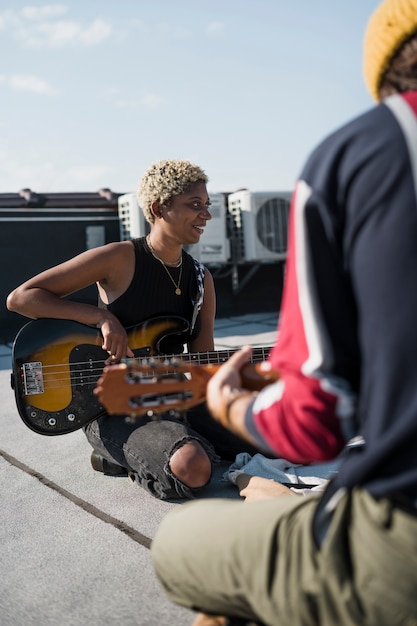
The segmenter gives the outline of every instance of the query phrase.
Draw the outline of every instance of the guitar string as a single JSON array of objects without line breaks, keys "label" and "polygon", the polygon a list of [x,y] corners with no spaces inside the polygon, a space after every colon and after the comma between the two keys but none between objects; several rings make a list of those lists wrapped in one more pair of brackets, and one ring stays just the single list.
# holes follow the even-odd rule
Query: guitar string
[{"label": "guitar string", "polygon": [[[196,360],[202,363],[221,363],[227,360],[227,359],[239,349],[232,350],[227,350],[211,351],[195,353],[187,353],[164,355],[157,355],[141,356],[129,358],[127,360],[144,361],[153,359],[160,363],[164,360],[175,359],[180,359],[186,362],[193,362]],[[96,359],[98,360],[81,361],[77,361],[65,363],[48,364],[42,365],[42,369],[47,369],[53,367],[73,367],[89,363],[94,364],[105,364],[105,359]],[[259,356],[255,353],[261,352],[262,360],[267,356],[271,348],[269,347],[256,347],[253,352],[251,362],[255,361],[254,357]],[[89,367],[84,371],[89,371]]]},{"label": "guitar string", "polygon": [[[215,351],[211,352],[194,353],[189,356],[192,358],[187,358],[187,353],[179,355],[152,355],[148,357],[139,356],[127,359],[129,362],[134,361],[145,363],[146,361],[153,360],[159,365],[174,359],[180,359],[180,362],[203,364],[221,364],[225,362],[234,351],[229,352],[225,351],[218,351],[225,356],[221,356]],[[42,365],[42,371],[49,370],[49,368],[72,368],[82,365],[86,365],[86,361],[77,361],[79,362],[48,364]],[[82,369],[78,369],[73,373],[88,373],[93,371],[90,365]],[[102,358],[94,361],[88,361],[89,364],[94,365],[101,364],[104,369],[105,362]],[[264,360],[266,355],[265,350],[270,350],[270,348],[259,348],[262,352],[262,358],[259,358],[259,361]],[[256,355],[252,355],[251,363],[258,362]],[[60,373],[59,369],[55,372],[48,372],[49,374]]]},{"label": "guitar string", "polygon": [[[61,383],[70,381],[72,386],[85,386],[88,384],[96,383],[102,374],[105,364],[104,360],[100,359],[95,361],[88,361],[93,365],[100,365],[100,368],[92,369],[90,366],[83,369],[78,369],[74,370],[74,367],[87,364],[83,361],[67,364],[51,364],[42,366],[42,378],[44,385],[47,384],[48,389],[59,388]],[[171,355],[169,356],[159,355],[148,357],[137,357],[129,359],[129,362],[134,362],[143,363],[151,359],[155,360],[158,365],[164,364],[168,359],[180,359],[180,362],[200,365],[203,364],[221,364],[225,362],[229,356],[237,350],[233,351],[217,351],[202,353],[195,353],[191,354],[191,360],[182,358],[188,354],[181,355]],[[269,347],[254,348],[250,363],[255,363],[264,360],[271,348]],[[259,353],[260,350],[262,358],[256,359],[255,352]],[[56,371],[44,371],[50,368],[61,368]],[[82,380],[77,379],[82,375]],[[220,353],[224,357],[218,357]],[[169,366],[174,364],[168,362]],[[59,378],[55,377],[58,375],[62,376]],[[201,355],[206,355],[205,359]],[[213,358],[217,354],[217,359]]]},{"label": "guitar string", "polygon": [[[188,353],[165,355],[158,355],[140,356],[127,359],[130,360],[144,361],[153,359],[160,363],[164,360],[174,359],[177,358],[187,362],[192,362],[196,361],[203,363],[221,363],[227,360],[237,350],[226,351],[225,349],[220,351],[211,351],[196,353]],[[63,367],[85,365],[88,363],[95,364],[105,364],[105,359],[96,359],[98,360],[81,361],[77,361],[65,363],[48,364],[42,365],[43,370],[53,367]],[[255,348],[251,361],[258,360],[259,355],[254,353],[262,352],[260,360],[264,359],[268,354],[270,347]],[[88,371],[88,367],[85,371]]]}]

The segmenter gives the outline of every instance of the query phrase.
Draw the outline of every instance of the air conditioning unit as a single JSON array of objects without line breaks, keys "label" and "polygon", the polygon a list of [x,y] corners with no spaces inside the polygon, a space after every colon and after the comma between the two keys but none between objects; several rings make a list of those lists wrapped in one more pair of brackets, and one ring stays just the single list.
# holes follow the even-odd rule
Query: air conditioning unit
[{"label": "air conditioning unit", "polygon": [[247,190],[241,190],[228,195],[228,210],[231,216],[232,234],[231,232],[232,257],[235,262],[243,262],[282,260],[286,259],[289,208],[292,192],[251,192]]},{"label": "air conditioning unit", "polygon": [[127,193],[118,197],[118,211],[120,230],[120,240],[122,241],[145,236],[150,232],[150,225],[146,220],[141,209],[138,204],[136,193]]},{"label": "air conditioning unit", "polygon": [[204,233],[200,238],[199,242],[193,245],[185,246],[186,251],[205,264],[219,264],[226,263],[230,258],[230,242],[227,233],[227,205],[226,194],[222,193],[209,193],[210,201],[210,212],[213,218],[206,222]]}]

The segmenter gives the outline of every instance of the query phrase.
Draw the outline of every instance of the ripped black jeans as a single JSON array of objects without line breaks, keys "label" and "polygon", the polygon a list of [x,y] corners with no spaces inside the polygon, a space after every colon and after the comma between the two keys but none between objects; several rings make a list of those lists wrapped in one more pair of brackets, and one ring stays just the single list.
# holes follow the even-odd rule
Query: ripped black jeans
[{"label": "ripped black jeans", "polygon": [[106,459],[125,467],[138,484],[160,500],[192,498],[204,487],[193,489],[181,482],[171,471],[169,462],[174,452],[188,441],[196,440],[201,444],[214,465],[222,458],[232,461],[239,452],[246,451],[254,453],[254,449],[218,424],[208,414],[204,404],[189,411],[183,419],[178,419],[165,415],[156,420],[145,417],[131,423],[120,416],[112,416],[105,414],[86,426],[84,431],[91,446]]}]

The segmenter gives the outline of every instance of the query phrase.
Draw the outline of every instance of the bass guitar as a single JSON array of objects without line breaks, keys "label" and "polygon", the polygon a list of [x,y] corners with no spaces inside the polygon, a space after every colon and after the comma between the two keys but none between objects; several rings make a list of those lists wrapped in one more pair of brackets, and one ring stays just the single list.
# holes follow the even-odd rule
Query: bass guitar
[{"label": "bass guitar", "polygon": [[[94,390],[106,364],[109,354],[102,350],[102,337],[100,331],[94,327],[67,320],[39,319],[27,323],[18,333],[13,344],[12,359],[12,383],[18,412],[23,421],[31,430],[44,435],[60,435],[75,431],[85,426],[106,411]],[[180,343],[189,326],[185,319],[173,316],[152,318],[127,329],[129,345],[139,364],[142,359],[165,354],[164,343],[176,337]],[[187,360],[198,363],[223,363],[234,351],[225,350],[185,355]],[[267,358],[270,348],[254,349],[254,358],[260,361]]]}]

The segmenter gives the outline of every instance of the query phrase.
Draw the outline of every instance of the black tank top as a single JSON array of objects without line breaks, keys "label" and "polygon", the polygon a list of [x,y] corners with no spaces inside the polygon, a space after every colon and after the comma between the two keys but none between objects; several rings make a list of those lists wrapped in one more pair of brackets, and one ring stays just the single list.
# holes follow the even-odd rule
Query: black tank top
[{"label": "black tank top", "polygon": [[[129,286],[123,294],[110,304],[106,306],[99,298],[99,306],[107,309],[116,316],[125,328],[137,325],[152,318],[159,317],[181,317],[189,323],[189,331],[182,334],[180,338],[174,335],[168,336],[163,345],[163,351],[167,354],[178,354],[183,352],[183,344],[192,341],[199,333],[201,326],[200,315],[197,315],[193,332],[191,330],[198,290],[196,272],[193,258],[183,250],[182,257],[181,295],[176,295],[174,285],[170,279],[163,264],[153,256],[146,243],[145,237],[132,240],[135,251],[135,269],[133,278]],[[174,281],[178,284],[180,268],[167,268]]]}]

